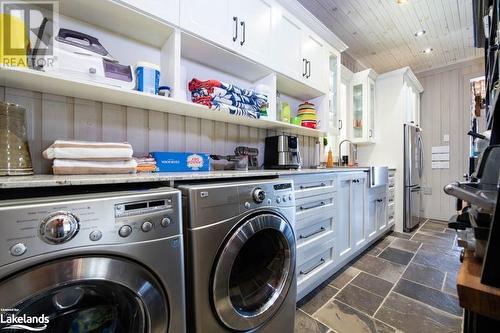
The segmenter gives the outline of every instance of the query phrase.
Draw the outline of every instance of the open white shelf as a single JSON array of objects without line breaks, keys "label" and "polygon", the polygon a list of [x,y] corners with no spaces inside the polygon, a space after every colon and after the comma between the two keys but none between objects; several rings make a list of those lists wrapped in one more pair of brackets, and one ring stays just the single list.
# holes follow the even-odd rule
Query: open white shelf
[{"label": "open white shelf", "polygon": [[59,0],[59,12],[63,15],[106,29],[131,39],[145,43],[158,48],[162,47],[170,35],[174,32],[174,28],[161,20],[126,6],[116,1],[82,0]]},{"label": "open white shelf", "polygon": [[323,131],[311,129],[295,125],[267,119],[254,119],[246,117],[231,115],[224,112],[216,111],[199,104],[144,93],[133,90],[126,90],[116,87],[96,83],[91,81],[77,80],[56,74],[43,72],[24,68],[0,66],[0,85],[23,89],[98,101],[107,103],[116,104],[192,117],[267,129],[299,135],[320,137],[326,135]]}]

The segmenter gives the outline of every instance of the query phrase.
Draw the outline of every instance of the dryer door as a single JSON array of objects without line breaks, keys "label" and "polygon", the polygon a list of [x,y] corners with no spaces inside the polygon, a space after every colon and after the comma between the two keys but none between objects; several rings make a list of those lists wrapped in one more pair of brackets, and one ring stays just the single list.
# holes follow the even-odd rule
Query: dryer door
[{"label": "dryer door", "polygon": [[15,328],[11,325],[27,325],[30,331],[69,332],[167,332],[169,315],[167,301],[161,286],[153,275],[140,265],[126,260],[100,257],[82,257],[65,259],[34,267],[20,273],[0,282],[0,307],[4,310],[1,314],[4,319],[11,316],[31,318],[29,323],[14,323],[4,320],[0,324],[0,329]]},{"label": "dryer door", "polygon": [[295,239],[291,225],[284,219],[278,215],[270,213],[261,213],[248,218],[230,235],[219,255],[215,269],[212,287],[214,306],[221,321],[232,330],[244,331],[253,329],[264,323],[276,313],[286,297],[292,282],[294,282],[296,249]]}]

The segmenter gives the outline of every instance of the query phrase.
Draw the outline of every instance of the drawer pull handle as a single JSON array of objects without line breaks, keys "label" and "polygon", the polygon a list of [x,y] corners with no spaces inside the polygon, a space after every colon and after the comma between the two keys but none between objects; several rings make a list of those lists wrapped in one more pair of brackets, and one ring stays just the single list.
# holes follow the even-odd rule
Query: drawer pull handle
[{"label": "drawer pull handle", "polygon": [[301,189],[310,189],[315,188],[324,187],[327,185],[324,183],[322,183],[318,185],[305,186],[301,185],[300,188]]},{"label": "drawer pull handle", "polygon": [[321,233],[326,230],[325,227],[322,227],[318,230],[305,235],[300,235],[299,238],[302,239],[306,239],[311,237],[317,234]]},{"label": "drawer pull handle", "polygon": [[312,267],[304,271],[301,270],[300,273],[302,275],[307,275],[313,271],[317,268],[324,264],[326,262],[324,258],[321,258],[319,263],[318,263]]},{"label": "drawer pull handle", "polygon": [[315,208],[320,207],[325,205],[325,201],[324,203],[323,201],[318,204],[311,206],[307,207],[303,206],[298,207],[301,209],[299,210],[309,210]]}]

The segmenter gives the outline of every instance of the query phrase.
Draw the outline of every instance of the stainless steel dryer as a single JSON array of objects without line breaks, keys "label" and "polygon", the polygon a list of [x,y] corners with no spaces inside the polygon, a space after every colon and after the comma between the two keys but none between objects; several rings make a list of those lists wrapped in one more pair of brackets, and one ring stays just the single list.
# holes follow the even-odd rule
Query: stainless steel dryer
[{"label": "stainless steel dryer", "polygon": [[188,331],[201,333],[228,332],[275,332],[285,333],[294,331],[296,292],[295,262],[296,258],[296,247],[293,229],[295,212],[292,181],[287,180],[209,183],[180,186],[183,197],[186,245],[186,272]]},{"label": "stainless steel dryer", "polygon": [[180,192],[169,187],[150,190],[77,195],[4,201],[0,203],[0,304],[2,319],[1,330],[12,325],[6,318],[22,318],[23,324],[35,329],[47,326],[44,332],[69,332],[172,333],[185,332],[185,310],[183,262],[183,245],[180,206]]}]

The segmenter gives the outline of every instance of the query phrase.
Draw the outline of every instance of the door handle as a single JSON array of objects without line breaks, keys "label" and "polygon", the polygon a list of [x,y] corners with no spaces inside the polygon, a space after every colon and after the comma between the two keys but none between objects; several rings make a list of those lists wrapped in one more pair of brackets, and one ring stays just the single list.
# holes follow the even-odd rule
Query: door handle
[{"label": "door handle", "polygon": [[302,206],[299,207],[300,210],[309,210],[315,208],[320,207],[325,205],[325,202],[323,201],[318,204],[314,205],[308,207]]},{"label": "door handle", "polygon": [[307,61],[307,66],[308,70],[307,70],[308,72],[307,77],[308,79],[311,75],[311,62],[309,60],[305,60]]},{"label": "door handle", "polygon": [[369,129],[369,137],[372,138],[373,136],[373,130],[371,129]]},{"label": "door handle", "polygon": [[338,120],[339,126],[338,130],[339,129],[340,131],[343,127],[343,123],[341,119]]},{"label": "door handle", "polygon": [[245,21],[241,21],[240,24],[242,28],[242,42],[241,40],[240,44],[242,47],[246,41],[246,25]]},{"label": "door handle", "polygon": [[300,188],[301,189],[310,189],[315,188],[324,187],[327,185],[324,183],[322,183],[318,185],[305,186],[301,185]]},{"label": "door handle", "polygon": [[233,38],[232,38],[234,43],[238,38],[238,17],[234,16],[233,19],[234,24],[235,28]]},{"label": "door handle", "polygon": [[322,258],[321,257],[320,262],[308,269],[303,271],[302,269],[300,272],[301,275],[306,275],[310,273],[322,265],[326,262],[324,258]]},{"label": "door handle", "polygon": [[305,235],[301,235],[300,234],[299,239],[306,239],[311,237],[317,234],[321,233],[326,230],[325,227],[322,227],[318,230]]},{"label": "door handle", "polygon": [[303,73],[302,75],[304,76],[302,77],[306,77],[307,73],[307,59],[303,58],[303,64],[304,68]]}]

